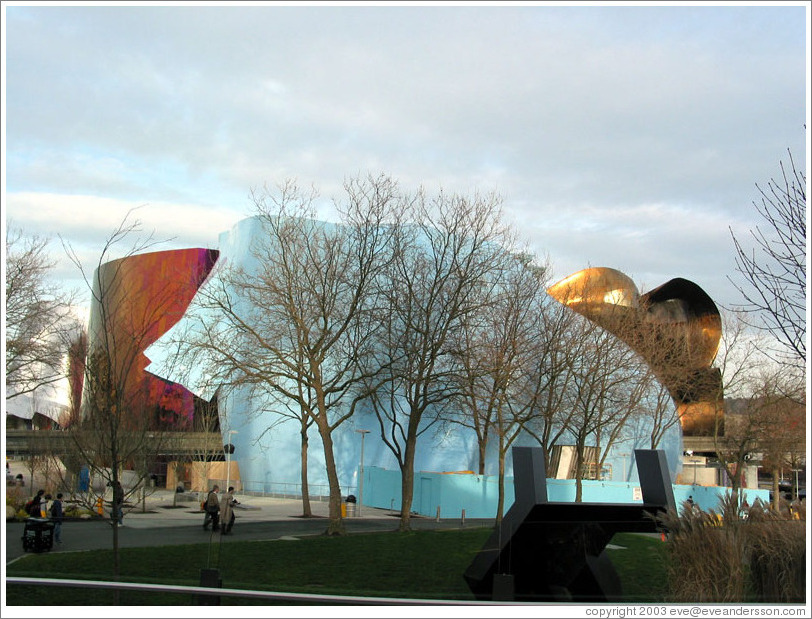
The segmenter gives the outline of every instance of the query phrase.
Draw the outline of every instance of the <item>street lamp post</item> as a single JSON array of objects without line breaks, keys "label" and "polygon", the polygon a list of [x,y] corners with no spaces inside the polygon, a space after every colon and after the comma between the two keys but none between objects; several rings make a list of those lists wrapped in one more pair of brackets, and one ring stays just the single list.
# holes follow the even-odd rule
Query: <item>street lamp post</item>
[{"label": "street lamp post", "polygon": [[694,452],[692,450],[688,450],[683,453],[686,455],[690,458],[690,464],[692,465],[693,469],[694,476],[693,483],[694,487],[696,484],[696,474],[697,464],[693,457]]},{"label": "street lamp post", "polygon": [[797,501],[799,498],[799,475],[800,469],[798,468],[793,468],[795,469],[791,469],[795,474],[795,484],[794,488],[795,500]]},{"label": "street lamp post", "polygon": [[231,436],[239,432],[235,430],[230,430],[227,434],[227,441],[225,446],[227,469],[227,473],[226,486],[224,489],[225,493],[228,493],[228,489],[230,486],[230,458],[232,451],[233,453],[234,448],[231,442]]},{"label": "street lamp post", "polygon": [[359,484],[359,493],[357,511],[357,515],[361,517],[361,513],[363,501],[363,491],[364,469],[364,443],[365,435],[371,431],[368,430],[358,429],[355,431],[361,435],[361,452],[360,461]]},{"label": "street lamp post", "polygon": [[618,454],[622,457],[623,461],[623,470],[622,468],[623,481],[628,481],[628,478],[626,472],[626,457],[630,454],[626,452],[625,452]]}]

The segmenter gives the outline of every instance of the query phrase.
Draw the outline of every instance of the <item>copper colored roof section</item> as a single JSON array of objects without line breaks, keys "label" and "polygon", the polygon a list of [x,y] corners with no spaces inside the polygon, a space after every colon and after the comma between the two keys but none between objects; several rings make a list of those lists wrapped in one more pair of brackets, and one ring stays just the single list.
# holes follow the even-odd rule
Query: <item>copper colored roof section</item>
[{"label": "copper colored roof section", "polygon": [[722,401],[721,378],[718,369],[712,367],[721,339],[721,319],[717,306],[702,288],[687,279],[675,278],[642,295],[630,278],[618,270],[604,267],[593,267],[574,273],[548,288],[547,292],[555,299],[599,325],[629,345],[649,364],[670,393],[680,411],[683,430],[687,434],[702,434],[711,430],[715,415],[720,414],[717,403]]},{"label": "copper colored roof section", "polygon": [[145,370],[151,361],[143,354],[145,350],[180,320],[199,288],[207,278],[219,256],[219,251],[205,248],[194,248],[137,254],[102,264],[97,270],[94,282],[94,297],[92,302],[88,351],[90,355],[101,347],[108,349],[114,368],[118,365],[121,372],[127,372],[127,390],[133,398],[143,402],[134,408],[152,416],[152,423],[156,428],[191,429],[194,413],[194,395],[184,387],[153,375]]}]

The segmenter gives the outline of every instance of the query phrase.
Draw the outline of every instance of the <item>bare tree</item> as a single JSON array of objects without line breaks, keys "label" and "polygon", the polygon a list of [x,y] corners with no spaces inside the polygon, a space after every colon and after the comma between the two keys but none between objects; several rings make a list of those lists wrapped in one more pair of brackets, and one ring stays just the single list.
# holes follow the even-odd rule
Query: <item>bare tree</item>
[{"label": "bare tree", "polygon": [[479,474],[485,474],[486,449],[492,435],[497,440],[498,476],[497,521],[501,521],[504,510],[504,483],[506,454],[531,418],[538,414],[538,382],[532,370],[538,362],[538,355],[547,334],[543,330],[546,269],[533,264],[531,255],[519,254],[500,277],[493,294],[493,302],[462,320],[461,341],[456,347],[455,355],[459,357],[459,401],[462,410],[449,421],[471,429],[477,437]]},{"label": "bare tree", "polygon": [[[800,457],[805,451],[805,413],[803,405],[797,402],[805,400],[805,388],[803,382],[781,370],[765,369],[757,374],[751,396],[746,402],[746,425],[753,425],[757,438],[757,449],[761,456],[761,466],[771,473],[772,478],[773,508],[778,513],[780,498],[779,485],[782,469],[795,468],[800,464]],[[728,420],[725,431],[734,434],[738,428]]]},{"label": "bare tree", "polygon": [[[184,273],[169,274],[159,287],[160,292],[151,294],[135,280],[128,279],[129,259],[155,245],[152,236],[141,237],[140,223],[128,215],[105,242],[93,273],[88,272],[71,246],[63,241],[66,251],[88,285],[93,304],[84,372],[82,407],[79,421],[71,425],[71,460],[86,464],[95,483],[85,497],[86,506],[95,510],[96,502],[102,499],[107,489],[123,481],[127,481],[127,496],[133,496],[146,478],[145,465],[160,450],[163,433],[156,431],[154,424],[154,410],[141,371],[146,362],[142,352],[150,342],[154,326],[167,314],[188,274]],[[115,579],[120,575],[118,518],[111,513]],[[131,480],[122,480],[122,472],[126,469],[137,471]],[[123,258],[113,260],[113,255],[124,244]]]},{"label": "bare tree", "polygon": [[643,390],[643,399],[638,414],[633,420],[640,431],[646,434],[647,448],[656,449],[670,429],[681,423],[686,407],[695,406],[691,399],[694,395],[692,385],[697,373],[697,364],[691,352],[694,347],[692,326],[684,327],[686,323],[658,322],[645,321],[641,324],[635,321],[622,318],[613,323],[612,328],[621,340],[631,343],[640,357],[636,379]]},{"label": "bare tree", "polygon": [[[576,470],[576,502],[582,501],[582,481],[585,476],[595,479],[599,477],[602,464],[609,450],[630,418],[639,413],[645,390],[646,383],[640,381],[640,360],[631,348],[593,322],[581,319],[582,329],[574,342],[569,357],[569,381],[565,398],[573,413],[568,422],[568,429],[575,442]],[[594,461],[586,458],[588,443],[594,443]]]},{"label": "bare tree", "polygon": [[71,317],[71,308],[76,293],[63,291],[58,284],[50,280],[55,263],[48,253],[48,240],[40,237],[26,237],[21,230],[11,229],[6,232],[6,275],[5,298],[6,336],[6,399],[29,393],[65,378],[68,338],[75,321]]},{"label": "bare tree", "polygon": [[641,407],[640,413],[635,419],[641,432],[645,433],[647,449],[657,449],[669,430],[679,424],[681,419],[680,410],[676,405],[669,390],[661,383],[657,379],[648,367],[641,367],[641,380],[646,382],[650,385],[649,390]]},{"label": "bare tree", "polygon": [[440,194],[430,201],[422,192],[407,202],[396,230],[397,238],[383,287],[386,303],[377,320],[385,325],[375,348],[378,370],[374,376],[378,386],[367,385],[369,400],[378,418],[382,439],[397,460],[401,473],[401,508],[399,530],[410,530],[410,514],[413,497],[414,467],[418,438],[442,418],[457,391],[458,355],[453,354],[455,345],[462,341],[460,333],[466,318],[492,302],[492,293],[505,266],[511,241],[507,229],[501,223],[500,200],[494,195],[465,196]]},{"label": "bare tree", "polygon": [[262,229],[251,248],[252,268],[225,267],[199,297],[187,350],[194,360],[206,359],[214,381],[271,396],[271,400],[286,402],[284,409],[298,419],[302,429],[302,455],[303,495],[307,490],[307,428],[313,423],[322,439],[330,495],[328,534],[342,534],[341,493],[333,449],[332,432],[353,415],[366,377],[357,370],[364,365],[359,359],[370,352],[370,330],[376,327],[369,317],[374,306],[373,291],[384,257],[389,254],[385,216],[396,195],[396,184],[386,176],[345,182],[347,201],[335,204],[343,219],[339,225],[315,220],[314,206],[315,192],[306,195],[292,181],[282,185],[277,194],[266,189],[253,195],[256,220]]},{"label": "bare tree", "polygon": [[567,433],[575,411],[568,405],[567,396],[572,378],[572,368],[571,357],[577,349],[577,343],[582,327],[578,315],[565,306],[548,298],[542,307],[540,329],[542,336],[536,342],[537,348],[528,371],[526,384],[527,398],[531,402],[535,412],[523,422],[524,430],[544,448],[546,470],[550,471],[553,448]]},{"label": "bare tree", "polygon": [[754,395],[754,379],[770,361],[763,353],[764,346],[756,334],[752,333],[745,316],[740,312],[722,312],[723,330],[722,345],[715,361],[722,375],[711,406],[719,413],[714,416],[713,431],[714,446],[720,466],[730,481],[733,496],[737,499],[743,480],[743,474],[748,462],[756,451],[761,432],[761,423],[756,415],[748,414],[741,416],[731,424],[729,420],[734,419],[730,405],[736,398],[747,400]]},{"label": "bare tree", "polygon": [[790,151],[788,171],[781,161],[781,179],[770,179],[765,189],[757,185],[762,202],[753,204],[766,225],[749,231],[754,248],[747,248],[731,230],[736,253],[737,270],[743,279],[743,284],[731,280],[745,299],[743,309],[754,316],[752,323],[771,334],[775,344],[766,348],[773,359],[805,368],[806,355],[806,177],[802,169],[798,169]]}]

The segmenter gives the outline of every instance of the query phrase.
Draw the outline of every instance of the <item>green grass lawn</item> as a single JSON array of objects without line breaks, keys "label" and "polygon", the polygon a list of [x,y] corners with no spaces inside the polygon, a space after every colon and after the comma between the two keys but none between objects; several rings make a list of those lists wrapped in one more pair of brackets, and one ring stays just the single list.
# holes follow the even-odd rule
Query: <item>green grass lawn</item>
[{"label": "green grass lawn", "polygon": [[[302,593],[431,599],[473,600],[462,575],[491,532],[485,528],[447,531],[396,532],[255,542],[237,542],[126,549],[120,550],[122,581],[199,586],[201,568],[219,568],[223,587]],[[623,548],[609,552],[623,583],[625,602],[661,602],[665,593],[664,544],[657,539],[633,534],[617,534],[612,543]],[[112,550],[70,553],[30,554],[8,567],[7,575],[16,576],[111,580],[113,560]],[[45,587],[7,586],[7,605],[30,605],[35,599],[37,605],[111,605],[114,593],[107,591]],[[134,593],[123,592],[120,603],[130,605],[189,605],[192,601],[190,594]],[[269,604],[241,598],[223,597],[221,604]]]}]

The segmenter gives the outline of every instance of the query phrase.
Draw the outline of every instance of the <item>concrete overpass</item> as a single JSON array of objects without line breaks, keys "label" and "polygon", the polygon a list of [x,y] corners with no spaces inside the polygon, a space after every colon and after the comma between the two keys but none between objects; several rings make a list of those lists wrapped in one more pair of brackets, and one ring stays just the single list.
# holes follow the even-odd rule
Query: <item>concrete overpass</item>
[{"label": "concrete overpass", "polygon": [[[171,459],[187,459],[192,456],[213,455],[224,450],[220,433],[190,432],[156,432],[148,433],[154,441],[155,449],[151,455],[167,457]],[[75,450],[70,431],[52,430],[6,430],[6,454],[20,460],[29,456],[49,453],[56,454],[67,454]]]}]

